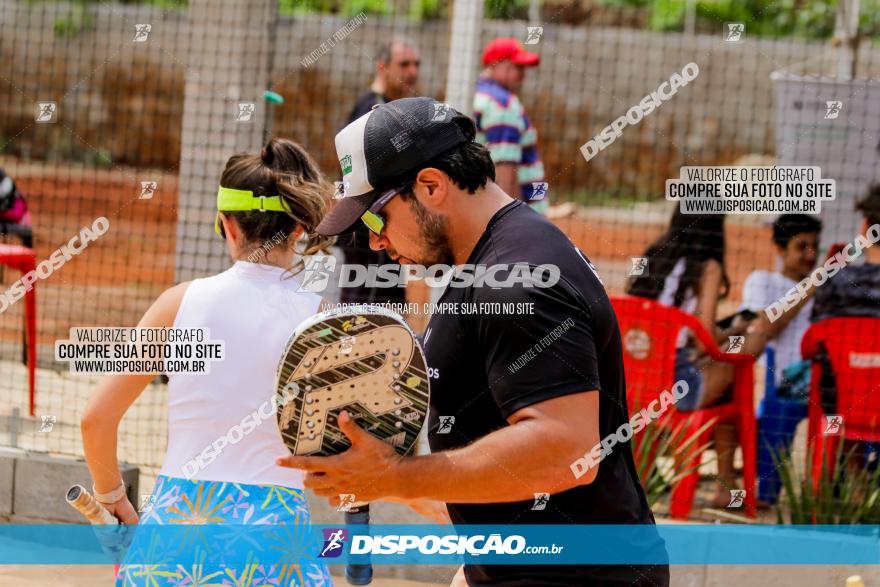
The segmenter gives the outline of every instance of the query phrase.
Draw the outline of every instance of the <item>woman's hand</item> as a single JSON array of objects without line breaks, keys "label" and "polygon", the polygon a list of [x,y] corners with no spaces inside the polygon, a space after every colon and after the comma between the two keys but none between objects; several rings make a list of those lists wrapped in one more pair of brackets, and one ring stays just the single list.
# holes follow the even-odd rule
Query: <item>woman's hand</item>
[{"label": "woman's hand", "polygon": [[130,525],[137,525],[139,518],[137,513],[127,496],[123,496],[120,500],[112,504],[100,504],[119,520],[121,524]]}]

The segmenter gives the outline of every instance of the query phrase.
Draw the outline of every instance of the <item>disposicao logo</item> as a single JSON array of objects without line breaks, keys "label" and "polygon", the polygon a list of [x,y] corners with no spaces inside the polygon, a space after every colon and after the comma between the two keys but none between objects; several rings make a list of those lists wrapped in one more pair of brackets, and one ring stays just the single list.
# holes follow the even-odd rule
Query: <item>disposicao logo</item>
[{"label": "disposicao logo", "polygon": [[344,550],[344,544],[348,537],[348,532],[346,529],[339,528],[335,529],[322,529],[324,536],[324,541],[321,553],[319,554],[319,558],[335,558],[340,556]]}]

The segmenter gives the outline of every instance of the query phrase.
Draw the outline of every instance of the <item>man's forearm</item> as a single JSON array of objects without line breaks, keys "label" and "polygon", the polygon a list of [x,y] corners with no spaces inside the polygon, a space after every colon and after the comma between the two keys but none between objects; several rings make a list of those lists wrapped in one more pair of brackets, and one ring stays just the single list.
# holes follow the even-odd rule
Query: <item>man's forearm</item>
[{"label": "man's forearm", "polygon": [[393,474],[397,495],[406,498],[428,498],[450,503],[493,503],[532,500],[535,493],[556,493],[579,485],[570,469],[570,464],[591,448],[553,434],[552,430],[539,430],[530,422],[522,422],[496,431],[463,448],[415,457],[403,458]]}]

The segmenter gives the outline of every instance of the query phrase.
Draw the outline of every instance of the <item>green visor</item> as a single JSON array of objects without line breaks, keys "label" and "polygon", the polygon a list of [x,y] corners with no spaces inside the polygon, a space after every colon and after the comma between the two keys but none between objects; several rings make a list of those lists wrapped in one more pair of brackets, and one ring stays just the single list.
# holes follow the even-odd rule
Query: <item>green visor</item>
[{"label": "green visor", "polygon": [[286,212],[280,196],[265,197],[261,196],[254,196],[253,192],[219,186],[217,197],[217,207],[218,213],[215,219],[215,232],[225,238],[219,220],[219,212],[257,211]]}]

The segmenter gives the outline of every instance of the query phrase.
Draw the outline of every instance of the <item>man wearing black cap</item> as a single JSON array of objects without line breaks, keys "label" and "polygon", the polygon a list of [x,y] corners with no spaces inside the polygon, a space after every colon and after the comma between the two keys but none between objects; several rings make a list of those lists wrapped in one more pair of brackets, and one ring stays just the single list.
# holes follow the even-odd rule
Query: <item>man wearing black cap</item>
[{"label": "man wearing black cap", "polygon": [[[439,302],[462,308],[516,307],[517,312],[434,313],[424,334],[431,388],[429,427],[430,455],[399,457],[393,448],[356,426],[346,414],[339,417],[339,426],[353,442],[349,451],[332,457],[281,457],[278,464],[308,471],[305,486],[337,503],[340,493],[355,494],[359,500],[428,498],[445,502],[454,524],[633,524],[645,529],[649,548],[664,550],[637,475],[629,444],[618,445],[589,471],[576,470],[573,464],[629,420],[619,330],[614,312],[595,269],[563,233],[520,200],[512,198],[494,183],[494,168],[487,149],[475,142],[475,122],[448,106],[427,98],[408,98],[383,105],[346,127],[336,137],[337,154],[350,190],[316,229],[326,235],[344,234],[362,221],[371,229],[370,245],[402,263],[486,268],[485,279],[464,287],[448,286]],[[467,585],[573,585],[666,586],[669,582],[667,565],[468,565],[463,568]],[[531,269],[554,265],[557,279],[539,283],[515,278],[523,267]],[[504,281],[516,285],[490,287]]]}]

